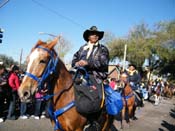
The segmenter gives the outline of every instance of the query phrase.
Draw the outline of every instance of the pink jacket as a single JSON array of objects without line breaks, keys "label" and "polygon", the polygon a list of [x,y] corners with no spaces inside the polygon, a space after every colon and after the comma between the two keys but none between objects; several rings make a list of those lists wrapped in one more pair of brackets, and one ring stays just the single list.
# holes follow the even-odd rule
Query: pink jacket
[{"label": "pink jacket", "polygon": [[36,92],[35,94],[35,98],[39,99],[43,97],[43,94],[39,92]]},{"label": "pink jacket", "polygon": [[109,84],[112,89],[116,89],[115,88],[116,83],[113,81],[112,80]]},{"label": "pink jacket", "polygon": [[45,89],[46,90],[41,90],[41,92],[36,92],[35,94],[35,98],[39,99],[43,97],[45,95],[46,95],[47,90]]},{"label": "pink jacket", "polygon": [[16,73],[11,73],[9,78],[8,81],[9,84],[13,91],[19,90],[18,89],[20,85],[20,82],[19,78]]}]

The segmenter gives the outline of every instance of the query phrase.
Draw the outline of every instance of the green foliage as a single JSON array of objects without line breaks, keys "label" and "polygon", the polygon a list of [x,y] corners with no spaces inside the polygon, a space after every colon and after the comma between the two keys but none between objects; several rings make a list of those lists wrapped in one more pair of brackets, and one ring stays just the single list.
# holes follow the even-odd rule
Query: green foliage
[{"label": "green foliage", "polygon": [[[175,63],[175,20],[167,22],[160,22],[156,24],[155,24],[154,28],[150,29],[148,27],[145,23],[142,23],[133,27],[131,31],[129,32],[128,37],[124,39],[118,38],[116,38],[106,43],[108,47],[110,52],[110,56],[111,60],[115,59],[117,57],[122,60],[124,53],[124,45],[127,44],[127,55],[126,60],[134,64],[138,67],[140,67],[143,65],[144,61],[147,57],[150,61],[154,61],[153,54],[156,54],[159,58],[159,66],[158,70],[162,73],[166,73],[169,72],[173,74],[175,71],[175,66],[172,65],[172,63]],[[166,68],[170,66],[172,67],[170,68]],[[156,67],[151,67],[154,68]]]},{"label": "green foliage", "polygon": [[109,47],[110,57],[111,59],[115,59],[116,57],[117,55],[118,57],[118,58],[122,59],[124,52],[124,46],[122,46],[126,44],[126,41],[122,39],[116,39],[114,40],[109,43],[107,43],[108,49]]},{"label": "green foliage", "polygon": [[0,61],[2,61],[5,66],[5,67],[9,68],[12,64],[14,64],[18,65],[18,62],[14,61],[12,57],[9,57],[5,55],[1,54],[0,55]]}]

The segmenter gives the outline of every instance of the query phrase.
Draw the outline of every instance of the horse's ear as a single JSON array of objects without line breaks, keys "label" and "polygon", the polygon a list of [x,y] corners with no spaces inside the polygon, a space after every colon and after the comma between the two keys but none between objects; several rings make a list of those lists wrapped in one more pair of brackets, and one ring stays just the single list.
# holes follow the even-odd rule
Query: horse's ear
[{"label": "horse's ear", "polygon": [[42,43],[46,43],[40,40],[38,40],[38,41],[34,47],[35,48],[38,46],[44,44]]},{"label": "horse's ear", "polygon": [[60,38],[60,36],[57,37],[52,41],[48,44],[48,48],[51,49],[55,46]]},{"label": "horse's ear", "polygon": [[31,49],[31,52],[38,46],[43,44],[44,42],[40,40],[39,39],[35,46]]},{"label": "horse's ear", "polygon": [[38,44],[44,43],[43,42],[43,41],[39,39],[37,43]]}]

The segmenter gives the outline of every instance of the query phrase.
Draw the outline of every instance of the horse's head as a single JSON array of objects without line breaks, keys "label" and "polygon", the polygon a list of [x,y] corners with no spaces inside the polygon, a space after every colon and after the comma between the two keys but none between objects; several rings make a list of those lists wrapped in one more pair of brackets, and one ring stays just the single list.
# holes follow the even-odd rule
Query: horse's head
[{"label": "horse's head", "polygon": [[53,48],[57,43],[59,38],[55,38],[54,40],[47,44],[46,43],[39,40],[35,46],[31,51],[31,52],[27,58],[27,66],[26,75],[25,75],[21,84],[18,91],[19,96],[21,100],[21,101],[25,101],[31,98],[31,97],[37,90],[42,88],[44,86],[45,82],[45,81],[51,73],[53,73],[56,67],[56,64],[58,60],[56,56],[56,54]]}]

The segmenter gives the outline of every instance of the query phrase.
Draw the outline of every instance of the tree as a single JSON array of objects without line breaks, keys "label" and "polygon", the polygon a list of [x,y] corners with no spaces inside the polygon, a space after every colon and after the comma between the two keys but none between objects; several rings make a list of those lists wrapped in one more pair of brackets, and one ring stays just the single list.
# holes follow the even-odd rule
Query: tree
[{"label": "tree", "polygon": [[[72,45],[70,41],[68,41],[65,37],[61,36],[56,46],[55,47],[56,52],[58,52],[58,55],[60,59],[64,61],[64,58],[65,56],[71,48]],[[52,41],[52,39],[48,39],[47,42],[48,43]]]},{"label": "tree", "polygon": [[12,57],[9,57],[5,55],[1,54],[0,55],[0,61],[2,61],[5,66],[5,67],[9,68],[12,64],[14,64],[18,65],[18,62],[14,61]]},{"label": "tree", "polygon": [[154,32],[154,35],[156,35],[156,41],[158,46],[156,48],[157,54],[159,55],[162,62],[161,61],[161,65],[159,69],[160,71],[160,73],[164,74],[171,73],[171,77],[175,77],[175,45],[175,20],[171,20],[173,21],[164,22],[160,22],[156,24],[156,28]]},{"label": "tree", "polygon": [[110,58],[113,59],[117,57],[121,59],[123,58],[124,50],[124,45],[127,44],[127,61],[128,61],[134,64],[138,67],[142,67],[143,63],[144,63],[145,59],[149,59],[150,64],[151,68],[158,70],[159,72],[164,74],[167,73],[175,74],[175,64],[174,66],[175,60],[175,20],[167,22],[160,22],[156,24],[155,24],[154,28],[149,29],[147,24],[143,23],[140,24],[133,27],[130,31],[128,35],[128,37],[121,39],[123,38],[115,38],[107,43],[110,53]]},{"label": "tree", "polygon": [[151,40],[148,38],[151,36],[151,32],[147,29],[147,25],[143,23],[142,24],[135,26],[129,33],[128,37],[122,39],[120,38],[117,39],[117,38],[112,41],[108,43],[107,44],[108,47],[110,51],[110,58],[113,59],[116,57],[122,59],[124,54],[124,45],[126,44],[128,45],[127,52],[127,61],[128,61],[138,66],[138,67],[142,66],[143,62],[144,62],[145,58],[149,57],[150,53],[151,54],[149,50],[151,44],[150,43]]},{"label": "tree", "polygon": [[64,62],[64,58],[65,56],[71,48],[71,44],[66,38],[62,37],[61,37],[57,45],[56,44],[56,48],[58,51],[58,55]]},{"label": "tree", "polygon": [[147,59],[151,54],[150,49],[151,43],[152,43],[150,39],[151,37],[151,32],[148,28],[148,25],[144,23],[142,23],[139,25],[134,26],[134,28],[129,32],[128,39],[128,45],[127,60],[134,64],[138,67],[141,67],[146,57]]}]

